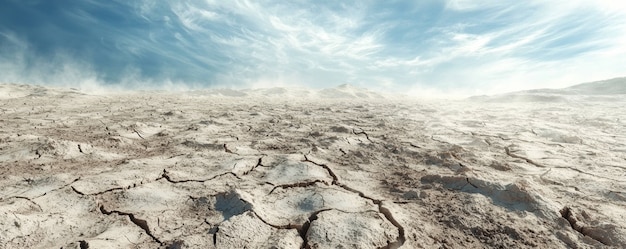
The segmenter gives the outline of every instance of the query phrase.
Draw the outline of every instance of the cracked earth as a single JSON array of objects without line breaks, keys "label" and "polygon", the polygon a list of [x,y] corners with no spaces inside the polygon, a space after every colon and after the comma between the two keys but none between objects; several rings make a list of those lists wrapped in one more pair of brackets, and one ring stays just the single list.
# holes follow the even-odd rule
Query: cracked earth
[{"label": "cracked earth", "polygon": [[301,99],[248,96],[233,97],[191,93],[138,93],[88,95],[72,90],[1,84],[2,90],[16,94],[0,100],[0,244],[7,248],[486,248],[626,248],[626,113],[623,102],[563,103],[477,103],[466,101],[433,102],[395,99],[329,98]]}]

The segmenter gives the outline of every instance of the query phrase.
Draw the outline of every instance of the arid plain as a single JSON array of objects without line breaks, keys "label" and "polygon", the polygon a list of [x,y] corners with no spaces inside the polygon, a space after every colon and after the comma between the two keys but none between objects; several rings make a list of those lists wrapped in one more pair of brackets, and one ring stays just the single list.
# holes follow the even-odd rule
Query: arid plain
[{"label": "arid plain", "polygon": [[0,87],[0,244],[4,248],[563,248],[626,248],[626,99],[623,94],[564,94],[557,91],[454,100],[421,100],[416,98],[384,96],[348,85],[319,90],[276,88],[248,90],[219,89],[173,93],[161,92],[83,93],[78,90],[3,83]]}]

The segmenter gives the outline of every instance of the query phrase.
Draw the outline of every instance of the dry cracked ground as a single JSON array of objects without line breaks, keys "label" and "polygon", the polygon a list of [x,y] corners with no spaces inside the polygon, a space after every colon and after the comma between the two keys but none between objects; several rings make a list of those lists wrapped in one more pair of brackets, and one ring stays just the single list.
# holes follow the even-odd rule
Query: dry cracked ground
[{"label": "dry cracked ground", "polygon": [[532,248],[626,248],[626,115],[623,98],[611,101],[552,103],[476,103],[460,101],[438,102],[352,98],[323,98],[301,99],[246,95],[235,97],[187,93],[172,94],[148,92],[89,96],[75,91],[16,85],[0,85],[5,94],[0,100],[0,244],[4,248]]}]

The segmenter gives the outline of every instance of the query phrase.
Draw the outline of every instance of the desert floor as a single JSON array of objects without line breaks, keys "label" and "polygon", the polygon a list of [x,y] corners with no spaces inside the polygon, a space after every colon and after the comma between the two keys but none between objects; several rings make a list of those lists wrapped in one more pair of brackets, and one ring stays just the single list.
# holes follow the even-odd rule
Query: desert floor
[{"label": "desert floor", "polygon": [[0,248],[410,248],[626,248],[626,97],[575,98],[529,102],[423,101],[404,98],[374,98],[339,88],[312,97],[282,89],[248,92],[225,91],[176,93],[144,92],[93,95],[73,90],[6,84],[0,87]]}]

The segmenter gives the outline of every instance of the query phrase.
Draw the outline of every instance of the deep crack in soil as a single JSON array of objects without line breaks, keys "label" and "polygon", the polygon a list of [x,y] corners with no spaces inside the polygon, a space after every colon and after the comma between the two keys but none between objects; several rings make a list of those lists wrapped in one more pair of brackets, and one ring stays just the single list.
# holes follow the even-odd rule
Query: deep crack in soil
[{"label": "deep crack in soil", "polygon": [[209,181],[214,180],[220,177],[222,177],[226,175],[231,175],[240,180],[241,178],[236,174],[232,172],[227,172],[220,174],[214,176],[209,178],[200,180],[196,179],[175,180],[172,179],[168,174],[167,170],[165,169],[164,169],[160,179],[162,178],[171,183],[175,184],[179,183],[194,182],[203,183]]},{"label": "deep crack in soil", "polygon": [[272,189],[268,194],[268,195],[273,193],[276,189],[281,188],[283,189],[301,187],[306,187],[314,185],[317,183],[323,183],[327,185],[328,185],[328,183],[322,180],[316,179],[318,180],[303,182],[299,182],[295,183],[278,185],[273,187]]},{"label": "deep crack in soil", "polygon": [[102,214],[108,215],[115,214],[123,216],[127,216],[130,220],[130,221],[143,230],[150,237],[156,242],[162,246],[165,245],[162,241],[153,235],[149,228],[147,221],[138,218],[133,214],[114,210],[110,211],[106,210],[102,204],[99,209]]},{"label": "deep crack in soil", "polygon": [[80,249],[89,249],[89,245],[87,241],[83,240],[81,240],[80,242],[79,240],[79,245]]},{"label": "deep crack in soil", "polygon": [[585,229],[584,225],[583,225],[579,222],[575,216],[573,211],[570,207],[566,206],[560,210],[561,217],[562,217],[567,220],[570,225],[574,230],[578,232],[584,236],[587,236],[603,244],[603,245],[607,245],[607,243],[603,241],[603,239],[596,234],[590,233],[588,233]]},{"label": "deep crack in soil", "polygon": [[390,243],[384,248],[389,249],[393,249],[401,247],[405,242],[406,240],[404,227],[394,218],[392,213],[387,208],[383,206],[383,201],[381,200],[375,199],[366,195],[362,192],[352,188],[339,182],[336,174],[332,170],[329,166],[315,162],[311,160],[304,154],[304,161],[308,162],[326,169],[333,179],[332,185],[334,185],[343,188],[343,189],[356,194],[363,198],[367,199],[371,201],[378,206],[379,213],[383,214],[387,220],[393,224],[398,230],[399,235],[396,241]]}]

